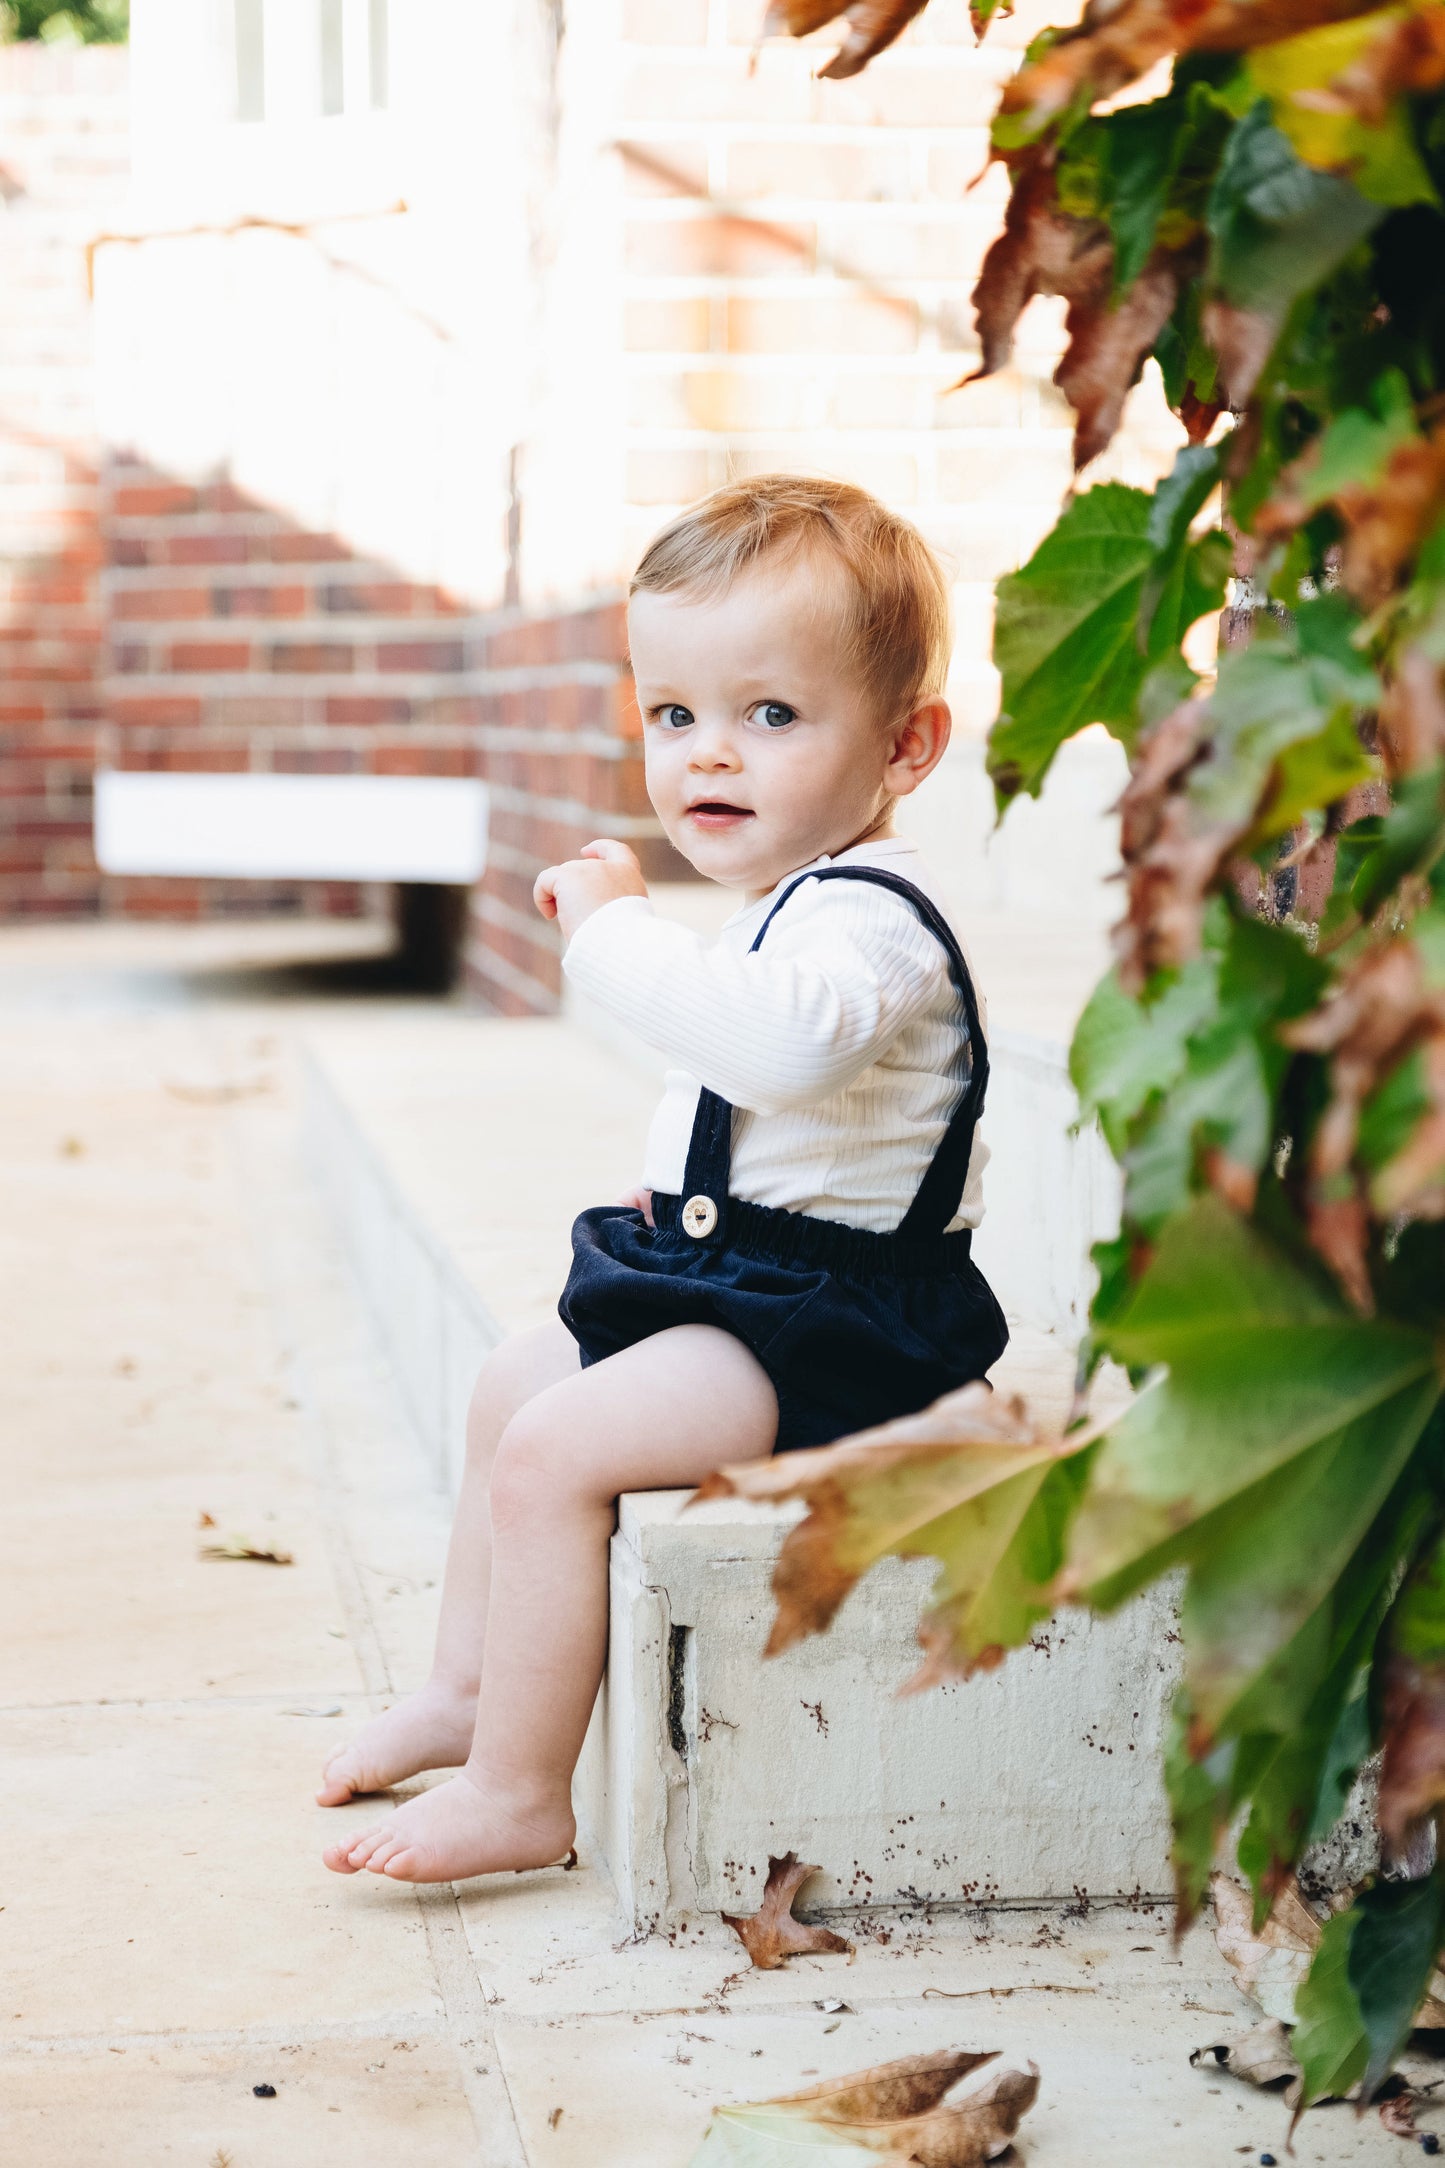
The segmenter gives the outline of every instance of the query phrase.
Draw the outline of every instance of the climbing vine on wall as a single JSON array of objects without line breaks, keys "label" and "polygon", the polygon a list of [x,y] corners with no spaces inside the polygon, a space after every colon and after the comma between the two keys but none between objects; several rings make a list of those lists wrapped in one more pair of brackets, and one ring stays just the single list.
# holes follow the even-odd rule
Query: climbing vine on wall
[{"label": "climbing vine on wall", "polygon": [[[974,1388],[905,1423],[735,1479],[738,1489],[806,1495],[812,1509],[782,1555],[775,1647],[825,1625],[861,1572],[889,1550],[939,1558],[937,1599],[922,1628],[925,1681],[991,1665],[1065,1598],[1109,1611],[1166,1571],[1182,1569],[1183,1669],[1166,1766],[1181,1917],[1193,1916],[1227,1830],[1263,1918],[1308,1846],[1334,1826],[1358,1770],[1377,1747],[1383,1868],[1327,1926],[1294,2032],[1306,2099],[1380,2082],[1396,2059],[1445,1941],[1445,1866],[1429,1864],[1445,1793],[1445,105],[1445,5],[1439,0],[1092,0],[1079,26],[1038,36],[1003,91],[991,139],[1012,183],[1006,222],[975,288],[983,376],[1005,365],[1015,324],[1035,293],[1066,300],[1067,348],[1055,379],[1075,409],[1078,468],[1105,449],[1150,355],[1188,440],[1159,488],[1081,487],[1028,564],[998,584],[995,648],[1003,699],[987,757],[1000,804],[1038,791],[1062,742],[1091,723],[1108,727],[1130,759],[1121,819],[1125,901],[1113,969],[1093,994],[1072,1043],[1072,1077],[1124,1170],[1122,1230],[1102,1245],[1082,1379],[1107,1355],[1141,1388],[1121,1418],[1041,1436],[1023,1411]],[[769,26],[802,35],[842,16],[843,43],[824,74],[856,73],[926,0],[776,0]],[[1225,640],[1208,671],[1185,635],[1228,603]]]}]

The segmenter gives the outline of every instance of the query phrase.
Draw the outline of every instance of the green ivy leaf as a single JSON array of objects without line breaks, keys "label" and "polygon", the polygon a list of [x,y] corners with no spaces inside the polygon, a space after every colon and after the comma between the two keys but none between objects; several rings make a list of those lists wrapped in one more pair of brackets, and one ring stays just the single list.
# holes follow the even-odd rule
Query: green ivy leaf
[{"label": "green ivy leaf", "polygon": [[[1174,649],[1193,620],[1220,605],[1226,569],[1218,547],[1205,536],[1185,546],[1172,521],[1161,543],[1153,498],[1121,484],[1102,484],[1075,497],[1026,565],[998,583],[993,655],[1002,679],[1002,710],[990,736],[987,762],[1001,804],[1022,789],[1036,796],[1061,744],[1095,721],[1127,740],[1132,734],[1137,695],[1150,668]],[[1158,587],[1146,638],[1140,641],[1141,608],[1147,581]],[[1191,474],[1187,488],[1199,487],[1198,474]]]},{"label": "green ivy leaf", "polygon": [[1380,221],[1384,207],[1368,199],[1351,182],[1306,166],[1272,120],[1268,103],[1262,98],[1241,120],[1229,139],[1209,201],[1207,221],[1213,244],[1211,263],[1212,278],[1232,304],[1282,321],[1296,299],[1321,283]]},{"label": "green ivy leaf", "polygon": [[1370,2053],[1362,2078],[1362,2094],[1367,2101],[1388,2075],[1407,2040],[1433,1974],[1445,1924],[1445,1885],[1439,1866],[1428,1878],[1413,1882],[1378,1882],[1355,1900],[1361,1918],[1348,1946],[1347,1971],[1349,1984],[1354,1993]]},{"label": "green ivy leaf", "polygon": [[1379,10],[1341,22],[1325,24],[1255,49],[1245,58],[1243,79],[1269,99],[1273,118],[1302,160],[1324,173],[1347,172],[1369,200],[1390,208],[1439,201],[1411,133],[1408,109],[1393,102],[1379,124],[1368,124],[1347,107],[1333,106],[1319,97],[1361,57],[1389,19],[1387,11]]},{"label": "green ivy leaf", "polygon": [[1115,247],[1114,279],[1117,292],[1129,288],[1143,270],[1153,250],[1159,226],[1184,150],[1187,136],[1182,99],[1168,98],[1120,110],[1101,125],[1106,130],[1107,216]]},{"label": "green ivy leaf", "polygon": [[1290,2042],[1303,2074],[1301,2109],[1325,2096],[1344,2097],[1363,2075],[1369,2058],[1369,2043],[1356,1994],[1349,1977],[1350,1948],[1362,1918],[1356,1906],[1326,1922],[1315,1957],[1296,1997],[1297,2020]]},{"label": "green ivy leaf", "polygon": [[1070,1051],[1070,1072],[1085,1115],[1096,1114],[1114,1155],[1121,1156],[1127,1145],[1129,1124],[1154,1093],[1168,1089],[1185,1070],[1189,1037],[1217,1011],[1219,959],[1208,955],[1194,960],[1150,1000],[1126,994],[1113,970],[1098,984],[1078,1022]]},{"label": "green ivy leaf", "polygon": [[1164,1227],[1157,1253],[1123,1314],[1100,1334],[1108,1351],[1127,1363],[1168,1364],[1169,1375],[1138,1398],[1105,1439],[1070,1539],[1070,1573],[1100,1606],[1109,1609],[1190,1550],[1193,1524],[1252,1490],[1288,1463],[1434,1374],[1430,1336],[1385,1320],[1358,1319],[1268,1240],[1213,1197],[1204,1197]]}]

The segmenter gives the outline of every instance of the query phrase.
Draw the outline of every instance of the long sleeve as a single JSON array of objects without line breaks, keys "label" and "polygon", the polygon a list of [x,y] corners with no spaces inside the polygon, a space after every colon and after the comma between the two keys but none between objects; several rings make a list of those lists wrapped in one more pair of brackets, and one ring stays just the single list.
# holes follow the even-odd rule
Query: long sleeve
[{"label": "long sleeve", "polygon": [[765,948],[755,953],[724,936],[711,945],[688,928],[657,918],[646,898],[619,898],[583,921],[563,960],[568,978],[647,1042],[738,1107],[764,1116],[796,1110],[845,1089],[913,1017],[938,999],[949,969],[939,944],[905,902],[875,884],[837,882],[802,889],[770,929]]}]

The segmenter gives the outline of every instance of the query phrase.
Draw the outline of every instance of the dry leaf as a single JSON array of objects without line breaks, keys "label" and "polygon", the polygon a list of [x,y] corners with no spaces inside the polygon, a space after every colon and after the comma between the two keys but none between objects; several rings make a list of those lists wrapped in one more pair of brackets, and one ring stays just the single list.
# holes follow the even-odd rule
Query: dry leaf
[{"label": "dry leaf", "polygon": [[1127,885],[1127,911],[1113,935],[1121,982],[1136,994],[1157,969],[1179,967],[1200,952],[1205,904],[1227,859],[1247,832],[1249,821],[1223,822],[1206,818],[1188,794],[1189,776],[1210,750],[1210,716],[1207,700],[1185,701],[1141,737],[1128,785],[1120,801],[1120,841]]},{"label": "dry leaf", "polygon": [[1393,2095],[1381,2103],[1378,2111],[1381,2125],[1388,2134],[1412,2140],[1418,2139],[1419,2133],[1415,2117],[1420,2103],[1419,2096],[1407,2088]]},{"label": "dry leaf", "polygon": [[771,2101],[718,2110],[695,2166],[701,2168],[710,2160],[763,2164],[795,2158],[801,2144],[824,2147],[831,2138],[841,2148],[862,2148],[898,2168],[977,2168],[1007,2152],[1019,2123],[1038,2095],[1038,2068],[1000,2070],[951,2104],[944,2097],[958,2081],[994,2058],[997,2052],[961,2050],[937,2055],[908,2057]]},{"label": "dry leaf", "polygon": [[1210,1889],[1214,1910],[1216,1943],[1241,1991],[1258,2003],[1270,2018],[1289,2024],[1295,2020],[1294,1994],[1309,1967],[1320,1938],[1321,1925],[1300,1898],[1292,1880],[1284,1885],[1275,1899],[1269,1919],[1256,1935],[1253,1925],[1253,1899],[1250,1890],[1218,1872],[1211,1877]]},{"label": "dry leaf", "polygon": [[[1319,446],[1313,446],[1282,476],[1277,494],[1261,510],[1254,529],[1263,538],[1292,532],[1323,502],[1334,506],[1343,527],[1338,571],[1344,588],[1367,610],[1376,608],[1401,585],[1420,548],[1445,509],[1445,427],[1425,438],[1413,437],[1396,446],[1375,482],[1350,481],[1323,498],[1315,496],[1309,486],[1319,466]],[[1225,373],[1232,399],[1237,403],[1235,381]]]},{"label": "dry leaf", "polygon": [[1285,2025],[1272,2017],[1261,2022],[1247,2032],[1214,2042],[1193,2051],[1190,2057],[1191,2066],[1209,2072],[1221,2070],[1263,2090],[1281,2088],[1285,2104],[1293,2109],[1297,2105],[1301,2088],[1301,2069],[1291,2050]]},{"label": "dry leaf", "polygon": [[1397,1856],[1404,1848],[1416,1823],[1445,1799],[1445,1667],[1416,1660],[1395,1649],[1388,1658],[1384,1674],[1383,1713],[1385,1743],[1378,1798],[1378,1824],[1386,1846]]},{"label": "dry leaf", "polygon": [[199,1105],[216,1105],[227,1104],[240,1099],[268,1094],[275,1089],[274,1079],[264,1077],[246,1081],[225,1081],[214,1084],[195,1084],[171,1080],[165,1082],[164,1089],[170,1095],[188,1103]]},{"label": "dry leaf", "polygon": [[1381,10],[1385,26],[1323,90],[1296,93],[1296,103],[1318,111],[1353,114],[1369,127],[1383,127],[1395,97],[1439,88],[1445,81],[1445,6],[1417,3],[1405,14]]},{"label": "dry leaf", "polygon": [[202,1510],[198,1516],[197,1526],[201,1529],[210,1529],[217,1526],[216,1520],[208,1511]]},{"label": "dry leaf", "polygon": [[758,1913],[744,1918],[723,1914],[722,1919],[736,1932],[756,1969],[778,1969],[793,1954],[828,1953],[852,1953],[853,1947],[845,1938],[822,1926],[805,1924],[792,1916],[791,1906],[802,1884],[820,1869],[816,1864],[800,1863],[792,1851],[779,1858],[771,1857],[763,1898]]},{"label": "dry leaf", "polygon": [[1006,364],[1018,318],[1035,294],[1053,294],[1065,298],[1067,347],[1053,379],[1077,413],[1073,464],[1080,469],[1105,449],[1118,427],[1125,401],[1177,299],[1186,258],[1158,252],[1122,297],[1114,294],[1112,239],[1104,223],[1067,216],[1056,205],[1053,151],[1028,151],[1014,160],[1015,178],[1002,232],[987,252],[973,296],[982,354],[979,368],[965,383],[987,377]]},{"label": "dry leaf", "polygon": [[[776,1655],[811,1633],[824,1631],[859,1578],[877,1559],[894,1549],[906,1550],[909,1535],[1009,1477],[1051,1460],[1061,1449],[1058,1439],[1035,1430],[1022,1401],[976,1383],[944,1396],[923,1412],[879,1426],[836,1445],[810,1449],[717,1471],[700,1487],[698,1501],[734,1496],[763,1503],[804,1497],[811,1512],[787,1534],[771,1582],[778,1608],[765,1653]],[[919,1636],[928,1646],[928,1618]]]},{"label": "dry leaf", "polygon": [[270,1545],[256,1544],[244,1537],[227,1537],[218,1542],[201,1545],[198,1556],[207,1560],[249,1560],[285,1566],[295,1563],[292,1552]]},{"label": "dry leaf", "polygon": [[1379,745],[1386,767],[1393,778],[1414,773],[1434,764],[1445,751],[1445,694],[1439,665],[1417,647],[1408,647],[1398,657],[1379,712]]},{"label": "dry leaf", "polygon": [[843,79],[857,74],[880,52],[895,41],[928,0],[771,0],[764,23],[764,35],[806,36],[841,17],[847,25],[841,48],[819,72],[824,79]]},{"label": "dry leaf", "polygon": [[1307,1218],[1312,1242],[1334,1271],[1355,1307],[1366,1314],[1374,1307],[1366,1256],[1369,1221],[1365,1193],[1353,1170],[1360,1114],[1366,1100],[1410,1054],[1421,1048],[1429,1103],[1406,1145],[1370,1179],[1369,1202],[1382,1217],[1403,1213],[1434,1218],[1445,1216],[1445,990],[1429,986],[1419,949],[1403,934],[1365,952],[1349,968],[1322,1007],[1279,1032],[1286,1045],[1329,1057],[1330,1098],[1313,1135],[1308,1166]]},{"label": "dry leaf", "polygon": [[1091,106],[1135,81],[1170,54],[1194,51],[1242,52],[1310,28],[1372,12],[1379,0],[1271,0],[1267,7],[1250,0],[1134,0],[1091,0],[1079,25],[1058,37],[1044,52],[1024,66],[1004,90],[1000,112],[1023,117],[1025,132],[1032,136],[1059,117],[1082,95]]}]

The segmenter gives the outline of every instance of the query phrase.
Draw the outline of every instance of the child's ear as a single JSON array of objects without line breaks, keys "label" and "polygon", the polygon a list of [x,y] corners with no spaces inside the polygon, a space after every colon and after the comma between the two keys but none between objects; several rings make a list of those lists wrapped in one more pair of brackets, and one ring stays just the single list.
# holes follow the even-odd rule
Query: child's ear
[{"label": "child's ear", "polygon": [[894,728],[892,752],[885,773],[885,788],[895,796],[910,795],[931,774],[943,756],[950,740],[952,723],[951,710],[946,700],[936,697],[920,703]]}]

